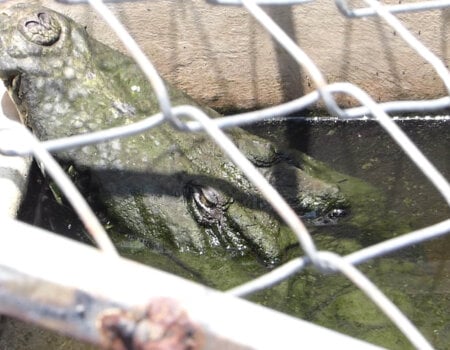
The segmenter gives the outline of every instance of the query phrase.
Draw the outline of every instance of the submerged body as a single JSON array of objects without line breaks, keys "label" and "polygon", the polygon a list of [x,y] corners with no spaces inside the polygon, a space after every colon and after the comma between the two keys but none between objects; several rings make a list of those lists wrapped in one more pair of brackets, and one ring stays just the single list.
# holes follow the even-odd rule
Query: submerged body
[{"label": "submerged body", "polygon": [[[89,181],[82,184],[87,193],[105,209],[109,218],[125,232],[141,239],[154,248],[168,250],[206,252],[217,249],[223,249],[241,254],[250,252],[267,262],[277,261],[284,247],[293,240],[266,202],[207,135],[200,133],[181,133],[167,123],[134,137],[123,138],[58,154],[59,159],[72,165],[78,177],[88,173]],[[22,4],[10,8],[0,15],[0,75],[7,86],[26,123],[40,139],[45,140],[93,131],[135,122],[158,112],[158,104],[152,90],[133,60],[89,37],[85,29],[68,18],[49,9]],[[282,152],[266,141],[239,129],[234,129],[228,133],[243,152],[277,187],[299,214],[317,219],[324,218],[329,219],[347,205],[337,186],[324,182],[306,173],[308,158],[302,155]],[[173,105],[196,104],[180,91],[169,88]],[[203,109],[212,117],[218,115],[210,109]]]}]

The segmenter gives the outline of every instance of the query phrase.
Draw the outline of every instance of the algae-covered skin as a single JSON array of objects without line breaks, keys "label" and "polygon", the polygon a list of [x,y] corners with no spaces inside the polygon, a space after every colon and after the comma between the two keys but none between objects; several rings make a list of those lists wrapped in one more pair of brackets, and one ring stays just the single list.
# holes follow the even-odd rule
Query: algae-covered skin
[{"label": "algae-covered skin", "polygon": [[[60,160],[73,165],[75,177],[88,173],[89,183],[83,182],[89,197],[99,201],[114,224],[119,225],[125,233],[139,237],[153,248],[204,253],[217,249],[223,249],[239,254],[250,252],[267,262],[277,261],[285,245],[293,242],[292,235],[281,229],[281,224],[267,204],[238,170],[204,133],[181,133],[166,123],[158,127],[134,137],[123,138],[58,154]],[[158,103],[150,86],[133,60],[89,37],[85,28],[63,15],[49,9],[20,3],[4,10],[0,17],[0,75],[23,116],[24,121],[40,139],[45,140],[128,124],[140,120],[159,111]],[[299,165],[269,143],[240,129],[234,129],[229,134],[242,150],[263,172],[274,183],[278,183],[281,194],[286,195],[299,214],[323,223],[335,220],[334,214],[340,214],[347,203],[337,187],[307,174]],[[169,87],[173,105],[196,104],[181,92]],[[285,182],[282,175],[288,171],[291,181]],[[209,116],[216,117],[217,113],[204,107]]]}]

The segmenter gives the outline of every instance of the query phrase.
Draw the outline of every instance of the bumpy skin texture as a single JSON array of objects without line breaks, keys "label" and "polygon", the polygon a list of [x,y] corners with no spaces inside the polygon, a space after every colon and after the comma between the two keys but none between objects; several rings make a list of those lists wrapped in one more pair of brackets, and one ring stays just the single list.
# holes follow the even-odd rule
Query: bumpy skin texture
[{"label": "bumpy skin texture", "polygon": [[[280,222],[240,172],[222,153],[207,136],[201,133],[191,134],[178,132],[166,124],[134,137],[124,138],[59,154],[59,159],[72,163],[78,173],[90,172],[89,191],[106,209],[110,218],[124,227],[126,232],[142,238],[151,246],[184,251],[207,252],[212,247],[243,253],[251,251],[266,261],[274,261],[279,257],[282,245],[291,240],[280,228]],[[0,16],[0,75],[7,86],[27,125],[43,140],[72,135],[127,124],[158,112],[158,105],[149,84],[131,59],[89,37],[85,29],[68,18],[49,9],[22,4],[6,9]],[[325,213],[345,205],[345,201],[336,187],[309,176],[292,162],[288,163],[282,153],[265,141],[236,128],[230,134],[245,154],[274,182],[282,183],[280,191],[288,197],[301,215],[310,212]],[[195,103],[179,91],[169,88],[174,105]],[[286,170],[295,175],[287,183],[280,180]],[[211,116],[218,116],[215,111],[204,109]]]}]

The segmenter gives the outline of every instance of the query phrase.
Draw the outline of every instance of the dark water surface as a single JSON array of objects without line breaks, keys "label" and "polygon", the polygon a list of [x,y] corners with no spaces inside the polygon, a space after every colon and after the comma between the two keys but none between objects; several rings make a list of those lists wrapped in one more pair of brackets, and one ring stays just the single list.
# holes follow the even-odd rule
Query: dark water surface
[{"label": "dark water surface", "polygon": [[[294,147],[327,164],[335,170],[367,181],[383,191],[385,199],[386,226],[364,232],[355,232],[344,225],[313,233],[315,241],[323,249],[344,252],[351,249],[347,244],[365,247],[396,235],[437,223],[450,217],[449,207],[435,189],[378,124],[372,121],[332,122],[317,122],[305,123],[292,120],[284,124],[276,123],[267,123],[252,128],[253,132],[282,143],[287,147]],[[406,314],[433,344],[437,349],[450,349],[450,234],[443,237],[402,250],[386,257],[373,260],[360,267]],[[274,289],[281,292],[277,308],[295,315],[390,348],[404,349],[411,346],[369,302],[366,298],[342,277],[324,276],[312,270],[292,278]],[[401,127],[446,178],[450,179],[450,120],[405,120],[398,122]]]},{"label": "dark water surface", "polygon": [[[250,131],[285,147],[298,149],[338,171],[365,180],[383,193],[383,205],[374,205],[375,211],[367,214],[374,218],[366,227],[355,229],[344,221],[338,225],[311,228],[314,240],[320,249],[346,254],[392,237],[442,221],[450,217],[450,210],[438,193],[376,122],[367,121],[337,122],[333,121],[307,122],[291,119],[283,122],[269,122],[250,127]],[[449,235],[361,264],[360,269],[387,294],[418,327],[437,349],[449,349],[450,339],[450,236]],[[390,321],[377,310],[360,291],[342,276],[321,274],[312,269],[307,269],[277,286],[254,295],[250,299],[287,313],[393,349],[407,349],[411,346]],[[240,257],[218,256],[206,260],[201,256],[193,256],[191,265],[182,264],[176,255],[165,256],[148,250],[141,242],[115,237],[121,254],[139,261],[224,290],[249,280],[267,271],[265,267],[248,258]],[[79,223],[67,206],[56,203],[36,169],[29,185],[32,189],[21,213],[21,219],[81,240],[86,240]],[[450,175],[450,120],[410,120],[398,122],[423,152],[448,179]],[[302,254],[297,247],[287,253],[292,257]],[[67,343],[66,349],[78,347]],[[0,349],[4,339],[0,334]],[[17,349],[26,348],[16,344]]]}]

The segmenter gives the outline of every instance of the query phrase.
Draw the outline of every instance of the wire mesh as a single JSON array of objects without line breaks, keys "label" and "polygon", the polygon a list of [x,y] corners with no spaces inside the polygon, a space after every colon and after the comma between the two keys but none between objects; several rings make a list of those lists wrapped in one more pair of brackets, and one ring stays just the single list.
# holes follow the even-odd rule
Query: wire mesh
[{"label": "wire mesh", "polygon": [[[304,110],[319,100],[323,101],[330,115],[342,120],[365,116],[377,121],[435,187],[450,206],[450,185],[445,178],[401,129],[388,114],[394,112],[434,112],[450,106],[450,96],[445,96],[432,100],[396,101],[377,103],[359,87],[345,82],[328,84],[320,70],[314,62],[273,20],[259,5],[301,5],[304,1],[255,1],[251,0],[231,1],[207,1],[219,5],[232,5],[243,6],[260,24],[294,59],[311,77],[317,90],[295,100],[265,109],[211,120],[204,112],[193,106],[172,106],[165,86],[157,71],[120,22],[102,1],[90,0],[89,3],[110,26],[142,69],[155,91],[161,112],[144,120],[133,124],[92,133],[42,142],[38,142],[23,128],[16,125],[2,130],[2,134],[17,133],[25,136],[4,138],[0,146],[1,153],[8,155],[33,155],[44,167],[58,184],[72,204],[101,249],[114,256],[116,252],[102,228],[71,183],[49,153],[75,148],[141,133],[162,123],[171,123],[174,127],[187,132],[205,131],[223,151],[239,168],[262,194],[297,236],[305,256],[295,259],[252,281],[228,291],[231,295],[240,296],[248,295],[277,284],[311,265],[322,272],[338,272],[344,275],[366,294],[396,325],[417,349],[431,349],[432,345],[428,341],[398,308],[366,277],[355,266],[363,262],[450,232],[450,219],[361,250],[346,256],[319,250],[305,225],[280,195],[225,134],[221,129],[250,124],[277,116],[283,116]],[[450,75],[444,63],[406,29],[393,13],[402,12],[425,11],[449,7],[450,1],[433,1],[386,5],[374,0],[364,0],[368,7],[364,9],[351,9],[345,0],[336,0],[336,5],[343,15],[348,17],[377,16],[391,26],[415,52],[431,65],[450,92]],[[343,93],[360,101],[361,107],[341,109],[332,96],[337,93]],[[77,3],[86,1],[59,1],[67,3]]]}]

